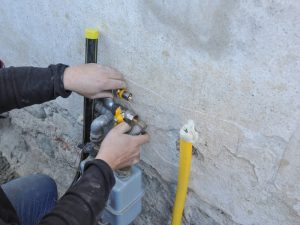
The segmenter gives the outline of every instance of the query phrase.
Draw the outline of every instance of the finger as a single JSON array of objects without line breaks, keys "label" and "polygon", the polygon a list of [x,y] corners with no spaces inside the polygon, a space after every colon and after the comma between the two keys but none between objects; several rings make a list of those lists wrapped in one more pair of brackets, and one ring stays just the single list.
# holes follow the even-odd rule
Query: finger
[{"label": "finger", "polygon": [[105,67],[105,69],[108,73],[108,77],[112,79],[115,79],[120,80],[124,79],[124,77],[122,73],[115,69],[110,67]]},{"label": "finger", "polygon": [[150,141],[150,137],[149,134],[145,134],[143,135],[133,136],[134,139],[137,144],[140,145],[147,143]]},{"label": "finger", "polygon": [[103,98],[113,98],[113,93],[112,95],[111,91],[105,91],[101,92],[96,94],[97,95],[92,96],[92,99]]},{"label": "finger", "polygon": [[135,155],[134,159],[140,160],[140,154],[141,156],[140,151],[140,149],[137,155],[136,153],[136,157]]},{"label": "finger", "polygon": [[115,131],[121,134],[123,134],[129,131],[131,128],[126,122],[123,122],[121,123],[114,128]]},{"label": "finger", "polygon": [[124,80],[124,75],[118,71],[114,70],[109,74],[108,78],[109,77],[110,79],[123,80]]},{"label": "finger", "polygon": [[106,90],[119,89],[126,88],[126,84],[124,80],[109,79],[105,82],[104,89]]},{"label": "finger", "polygon": [[139,163],[140,159],[141,158],[137,158],[135,159],[134,159],[132,163],[133,165]]}]

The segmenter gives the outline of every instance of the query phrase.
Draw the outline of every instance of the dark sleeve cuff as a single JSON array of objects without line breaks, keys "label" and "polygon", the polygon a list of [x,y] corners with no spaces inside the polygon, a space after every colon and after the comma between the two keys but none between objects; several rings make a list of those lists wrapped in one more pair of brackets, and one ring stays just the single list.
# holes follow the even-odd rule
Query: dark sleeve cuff
[{"label": "dark sleeve cuff", "polygon": [[63,97],[68,97],[71,93],[70,91],[66,91],[64,87],[63,78],[65,69],[69,66],[62,64],[58,64],[56,65],[51,65],[47,68],[27,67],[14,67],[4,68],[0,69],[0,113],[8,111],[15,108],[20,108],[28,106],[35,104],[39,104],[48,101],[52,100],[60,96]]},{"label": "dark sleeve cuff", "polygon": [[39,224],[48,225],[56,224],[57,225],[64,225],[68,224],[77,225],[82,225],[84,224],[89,225],[96,224],[96,219],[100,212],[100,211],[104,209],[107,200],[111,190],[115,182],[113,172],[109,166],[105,162],[101,160],[96,159],[86,164],[84,172],[80,179],[74,184],[58,202],[55,208],[47,215],[43,219]]},{"label": "dark sleeve cuff", "polygon": [[64,72],[68,65],[60,64],[56,64],[58,65],[50,65],[49,68],[52,72],[52,74],[55,74],[54,79],[54,90],[55,96],[60,96],[64,98],[66,98],[73,92],[66,90],[65,91],[64,85],[64,81],[63,83],[64,77]]},{"label": "dark sleeve cuff", "polygon": [[84,171],[86,171],[92,166],[96,167],[97,168],[99,172],[101,172],[107,182],[108,186],[107,185],[108,190],[106,191],[110,192],[112,188],[115,184],[115,178],[113,172],[113,171],[109,165],[104,161],[100,159],[95,159],[86,163],[85,166]]}]

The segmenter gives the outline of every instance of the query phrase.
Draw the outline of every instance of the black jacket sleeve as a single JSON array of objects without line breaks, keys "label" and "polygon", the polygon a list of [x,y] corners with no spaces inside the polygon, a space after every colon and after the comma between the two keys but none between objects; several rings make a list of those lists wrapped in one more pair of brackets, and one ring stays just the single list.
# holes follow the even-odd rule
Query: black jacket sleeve
[{"label": "black jacket sleeve", "polygon": [[[103,160],[94,160],[86,164],[85,170],[79,181],[67,191],[65,195],[59,200],[56,207],[48,214],[44,217],[40,223],[42,225],[94,225],[98,214],[104,207],[110,192],[115,183],[115,179],[111,168]],[[19,108],[51,100],[59,96],[66,97],[70,95],[70,92],[64,90],[63,81],[63,75],[66,65],[58,64],[60,65],[51,65],[47,68],[20,67],[14,68],[15,67],[0,69],[0,113],[16,108]],[[0,215],[0,224],[11,225],[17,224],[17,222],[10,222],[13,220],[2,220],[2,215]]]},{"label": "black jacket sleeve", "polygon": [[31,105],[45,102],[56,98],[59,96],[64,97],[68,97],[71,92],[64,89],[63,80],[63,75],[64,71],[67,66],[62,64],[56,65],[51,65],[47,68],[27,67],[14,67],[4,68],[0,69],[0,113],[8,111],[15,108],[20,108]]},{"label": "black jacket sleeve", "polygon": [[[96,219],[102,209],[104,208],[110,192],[115,183],[113,172],[108,164],[101,160],[96,159],[86,164],[84,173],[78,182],[68,190],[62,198],[58,202],[54,209],[49,213],[40,221],[39,225],[96,225]],[[2,190],[0,188],[0,196],[2,211],[0,206],[0,225],[20,225],[17,218],[15,211]]]},{"label": "black jacket sleeve", "polygon": [[66,193],[59,201],[56,207],[50,213],[45,216],[39,224],[42,225],[94,225],[96,221],[96,218],[102,209],[104,208],[110,192],[115,183],[115,179],[112,171],[110,167],[105,162],[101,160],[96,159],[89,162],[85,167],[85,171],[80,179],[74,186],[69,189]]}]

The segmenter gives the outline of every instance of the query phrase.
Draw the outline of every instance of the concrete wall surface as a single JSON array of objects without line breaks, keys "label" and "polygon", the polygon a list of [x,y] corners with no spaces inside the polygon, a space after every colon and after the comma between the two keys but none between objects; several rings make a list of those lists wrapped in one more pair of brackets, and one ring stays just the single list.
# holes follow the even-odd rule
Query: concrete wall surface
[{"label": "concrete wall surface", "polygon": [[[296,0],[230,0],[150,1],[68,0],[20,1],[0,0],[0,57],[10,66],[32,65],[41,66],[61,62],[72,65],[84,62],[84,29],[89,26],[101,29],[101,39],[99,43],[99,62],[119,69],[127,78],[129,89],[135,94],[132,107],[149,126],[148,130],[151,136],[151,143],[144,147],[141,166],[145,173],[144,180],[146,190],[143,213],[133,224],[169,224],[177,179],[178,150],[176,146],[180,127],[189,119],[194,119],[200,137],[195,146],[188,196],[182,224],[300,225],[300,92],[300,2]],[[20,175],[38,172],[48,173],[57,180],[61,194],[70,185],[78,160],[78,150],[76,146],[81,139],[82,98],[74,93],[71,97],[10,112],[10,118],[1,122],[0,149]]]}]

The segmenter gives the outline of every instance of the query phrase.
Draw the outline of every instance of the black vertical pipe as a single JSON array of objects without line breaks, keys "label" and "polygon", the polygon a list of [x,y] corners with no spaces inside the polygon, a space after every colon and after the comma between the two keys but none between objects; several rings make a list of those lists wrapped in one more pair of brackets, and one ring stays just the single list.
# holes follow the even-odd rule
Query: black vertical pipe
[{"label": "black vertical pipe", "polygon": [[[83,138],[82,142],[83,142],[80,159],[79,165],[72,183],[71,186],[72,186],[76,183],[80,176],[80,164],[88,155],[88,154],[84,152],[84,145],[90,141],[90,130],[91,124],[93,120],[93,116],[94,100],[88,99],[89,98],[84,98],[83,120]],[[98,38],[99,34],[97,30],[91,29],[87,29],[85,32],[86,39],[85,54],[85,63],[97,63],[98,40]]]},{"label": "black vertical pipe", "polygon": [[[89,29],[87,30],[86,31],[86,36],[85,57],[85,63],[97,63],[98,45],[98,31]],[[94,118],[93,111],[94,113],[93,107],[94,109],[94,100],[88,99],[89,98],[84,98],[84,102],[83,123],[83,144],[85,144],[90,141],[90,130],[91,124]]]}]

